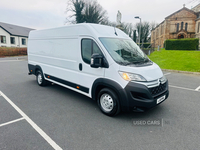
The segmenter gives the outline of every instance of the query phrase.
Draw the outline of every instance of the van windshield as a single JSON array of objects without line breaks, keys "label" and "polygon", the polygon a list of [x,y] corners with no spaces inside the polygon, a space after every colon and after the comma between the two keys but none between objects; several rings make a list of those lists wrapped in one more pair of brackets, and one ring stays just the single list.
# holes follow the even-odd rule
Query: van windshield
[{"label": "van windshield", "polygon": [[102,43],[108,52],[115,61],[119,64],[123,65],[138,64],[146,63],[151,62],[149,59],[137,45],[137,44],[130,39],[126,39],[108,38],[99,38]]}]

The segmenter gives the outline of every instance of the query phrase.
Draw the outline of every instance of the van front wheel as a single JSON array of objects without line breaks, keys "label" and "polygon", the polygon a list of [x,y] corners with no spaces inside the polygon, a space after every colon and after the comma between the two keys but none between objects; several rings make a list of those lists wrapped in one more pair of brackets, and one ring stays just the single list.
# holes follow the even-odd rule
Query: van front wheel
[{"label": "van front wheel", "polygon": [[118,96],[115,93],[115,92],[110,89],[106,88],[105,88],[101,90],[98,95],[98,105],[101,111],[105,114],[109,116],[113,116],[117,115],[120,111]]},{"label": "van front wheel", "polygon": [[36,78],[38,85],[43,86],[45,86],[47,82],[46,81],[44,78],[44,77],[41,71],[39,69],[36,74]]}]

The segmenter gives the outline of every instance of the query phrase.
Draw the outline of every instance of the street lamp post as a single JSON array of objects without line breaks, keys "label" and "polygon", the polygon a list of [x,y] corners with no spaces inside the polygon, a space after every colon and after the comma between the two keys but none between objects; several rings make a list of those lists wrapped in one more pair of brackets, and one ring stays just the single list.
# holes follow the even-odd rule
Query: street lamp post
[{"label": "street lamp post", "polygon": [[141,29],[141,18],[138,16],[134,17],[137,19],[140,19],[140,23],[139,32],[139,36],[138,34],[139,38],[139,47],[140,45],[140,41]]}]

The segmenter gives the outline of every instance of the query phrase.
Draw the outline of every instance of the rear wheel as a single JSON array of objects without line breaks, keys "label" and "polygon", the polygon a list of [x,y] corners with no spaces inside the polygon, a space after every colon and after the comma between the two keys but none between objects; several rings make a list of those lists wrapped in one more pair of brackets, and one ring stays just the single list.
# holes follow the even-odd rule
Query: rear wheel
[{"label": "rear wheel", "polygon": [[101,111],[105,114],[109,116],[113,116],[117,115],[120,111],[120,109],[118,97],[115,92],[110,89],[106,88],[105,88],[101,90],[98,95],[98,105]]},{"label": "rear wheel", "polygon": [[41,70],[38,70],[36,73],[36,80],[39,86],[40,84],[40,86],[44,86],[48,83],[47,82],[44,78],[43,74],[42,74]]}]

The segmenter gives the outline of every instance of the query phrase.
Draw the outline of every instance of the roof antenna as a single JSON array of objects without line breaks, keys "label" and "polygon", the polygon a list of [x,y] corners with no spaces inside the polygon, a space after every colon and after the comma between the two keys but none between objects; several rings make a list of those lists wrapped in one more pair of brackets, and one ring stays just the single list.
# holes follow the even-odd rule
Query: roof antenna
[{"label": "roof antenna", "polygon": [[116,31],[116,27],[114,27],[116,37],[117,35],[118,37],[118,35]]}]

